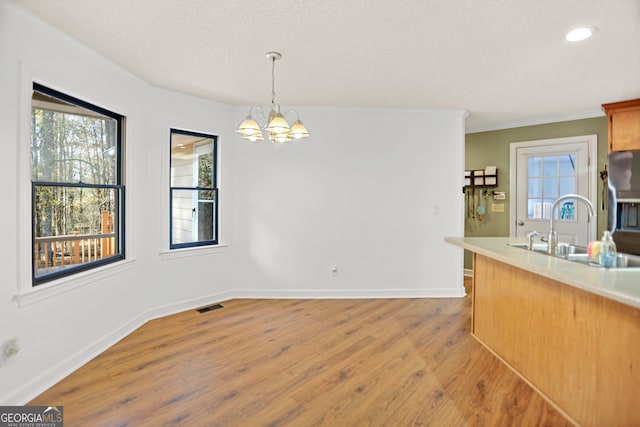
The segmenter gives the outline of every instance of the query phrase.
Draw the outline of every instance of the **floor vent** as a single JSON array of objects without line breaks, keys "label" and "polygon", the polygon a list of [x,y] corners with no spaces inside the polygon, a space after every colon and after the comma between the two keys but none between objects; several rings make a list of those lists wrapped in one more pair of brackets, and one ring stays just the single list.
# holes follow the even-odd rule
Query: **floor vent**
[{"label": "floor vent", "polygon": [[196,310],[200,313],[205,313],[214,310],[223,308],[224,307],[220,304],[215,304],[210,306],[198,309]]}]

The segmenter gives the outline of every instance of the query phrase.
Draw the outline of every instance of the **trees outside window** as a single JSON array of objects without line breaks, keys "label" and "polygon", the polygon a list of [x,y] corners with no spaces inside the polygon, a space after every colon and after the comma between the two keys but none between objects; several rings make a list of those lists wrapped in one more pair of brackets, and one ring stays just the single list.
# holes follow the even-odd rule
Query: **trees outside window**
[{"label": "trees outside window", "polygon": [[218,207],[217,168],[217,136],[175,129],[171,129],[170,180],[170,248],[175,249],[196,246],[213,245],[218,243],[217,217]]},{"label": "trees outside window", "polygon": [[38,84],[34,82],[32,100],[31,141],[32,218],[32,276],[34,285],[116,261],[124,258],[124,186],[122,180],[122,141],[124,118],[120,115]]}]

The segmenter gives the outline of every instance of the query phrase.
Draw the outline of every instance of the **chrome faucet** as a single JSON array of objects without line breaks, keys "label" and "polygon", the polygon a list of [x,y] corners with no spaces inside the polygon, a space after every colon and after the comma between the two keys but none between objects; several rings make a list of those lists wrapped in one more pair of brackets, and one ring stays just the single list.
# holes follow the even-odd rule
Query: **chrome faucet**
[{"label": "chrome faucet", "polygon": [[551,215],[549,226],[548,245],[548,253],[554,255],[556,254],[557,238],[558,240],[557,233],[554,227],[554,212],[557,206],[561,201],[569,199],[575,199],[580,200],[586,204],[589,210],[589,217],[595,217],[595,211],[593,206],[590,200],[580,195],[576,194],[566,194],[556,199],[553,203],[551,207],[550,215]]},{"label": "chrome faucet", "polygon": [[533,243],[534,237],[539,236],[539,233],[535,230],[531,232],[526,234],[526,236],[528,240],[527,245],[527,249],[529,250],[533,250]]}]

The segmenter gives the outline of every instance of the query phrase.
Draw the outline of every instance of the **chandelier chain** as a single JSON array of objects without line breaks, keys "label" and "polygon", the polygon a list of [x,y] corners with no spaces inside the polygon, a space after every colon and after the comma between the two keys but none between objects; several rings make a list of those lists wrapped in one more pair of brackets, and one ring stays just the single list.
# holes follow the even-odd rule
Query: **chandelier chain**
[{"label": "chandelier chain", "polygon": [[276,57],[272,55],[272,94],[271,92],[272,98],[272,106],[275,107],[275,95],[276,97],[275,88],[275,65]]}]

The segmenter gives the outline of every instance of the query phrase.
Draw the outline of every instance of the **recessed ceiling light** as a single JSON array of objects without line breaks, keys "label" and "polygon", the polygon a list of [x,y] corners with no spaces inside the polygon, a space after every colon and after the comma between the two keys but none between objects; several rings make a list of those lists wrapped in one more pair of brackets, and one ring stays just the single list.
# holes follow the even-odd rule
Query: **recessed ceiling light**
[{"label": "recessed ceiling light", "polygon": [[567,41],[572,42],[576,42],[584,40],[590,37],[594,33],[590,28],[582,27],[581,28],[577,28],[567,33],[565,37]]}]

